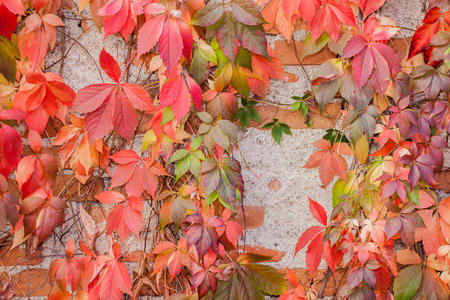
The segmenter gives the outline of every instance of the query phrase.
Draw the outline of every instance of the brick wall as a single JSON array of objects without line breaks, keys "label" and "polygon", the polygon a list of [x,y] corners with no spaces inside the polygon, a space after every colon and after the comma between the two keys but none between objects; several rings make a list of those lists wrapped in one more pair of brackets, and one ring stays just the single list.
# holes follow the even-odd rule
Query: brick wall
[{"label": "brick wall", "polygon": [[[310,287],[317,291],[320,287],[324,274],[324,270],[319,271],[311,283],[305,267],[303,251],[294,258],[293,253],[297,239],[304,230],[314,222],[307,209],[307,195],[320,203],[330,212],[331,208],[331,192],[332,184],[326,189],[322,189],[316,170],[309,170],[301,168],[315,149],[310,143],[321,138],[326,128],[332,127],[340,120],[340,103],[334,103],[327,106],[322,115],[316,110],[312,111],[312,129],[307,129],[299,112],[292,112],[288,109],[264,105],[257,107],[263,122],[277,118],[291,127],[293,135],[283,137],[281,146],[276,145],[270,135],[270,131],[257,129],[254,123],[240,138],[239,146],[245,158],[238,151],[234,154],[242,164],[245,187],[244,212],[240,207],[236,208],[236,219],[247,227],[245,246],[246,251],[272,256],[271,264],[284,272],[287,265],[297,273],[305,287]],[[52,284],[48,279],[48,268],[52,259],[64,256],[63,244],[70,235],[76,236],[73,229],[68,222],[57,228],[54,235],[47,240],[39,251],[32,253],[22,246],[9,251],[11,241],[3,241],[0,250],[0,266],[12,275],[16,293],[20,296],[47,297],[52,289]],[[304,60],[305,69],[300,68],[295,51],[300,57],[303,46],[302,40],[306,34],[303,24],[299,24],[298,30],[294,35],[296,47],[284,41],[273,32],[269,39],[277,55],[292,78],[291,82],[272,81],[268,100],[282,104],[290,103],[290,96],[303,95],[309,88],[308,76],[312,77],[317,66],[334,55],[326,49]],[[75,45],[65,61],[63,76],[67,83],[76,90],[86,85],[101,82],[97,69],[83,49]],[[66,29],[68,34],[74,37],[80,36],[79,41],[95,59],[103,46],[121,61],[125,61],[126,47],[123,40],[109,36],[104,42],[102,35],[93,27],[88,33],[83,33],[78,21],[66,19]],[[414,28],[423,19],[423,0],[387,0],[380,13],[393,18],[396,23],[404,27]],[[142,252],[143,245],[131,242],[129,246],[129,254],[124,258],[131,270],[137,268]],[[392,41],[392,46],[401,58],[405,57],[411,32],[403,29],[399,38]],[[93,204],[89,211],[99,228],[103,228],[108,208],[101,208]],[[450,175],[447,171],[439,173],[437,177],[444,191],[449,193]],[[60,51],[57,46],[54,52],[47,57],[48,65],[60,58]],[[64,189],[64,182],[69,182],[71,175],[67,173],[66,178],[58,177],[57,189]],[[73,185],[70,189],[73,200],[84,201],[93,199],[77,199],[77,185]],[[136,80],[140,73],[137,67],[132,67],[130,81]],[[334,290],[334,280],[329,280],[325,295],[330,295]],[[106,249],[106,240],[101,244],[97,243],[97,249]],[[94,187],[99,191],[104,190],[103,182]],[[59,64],[56,64],[50,71],[59,72]],[[444,164],[450,165],[448,152]],[[153,239],[149,235],[147,252]],[[70,220],[72,214],[67,210],[66,219]],[[136,148],[141,147],[138,141]]]}]

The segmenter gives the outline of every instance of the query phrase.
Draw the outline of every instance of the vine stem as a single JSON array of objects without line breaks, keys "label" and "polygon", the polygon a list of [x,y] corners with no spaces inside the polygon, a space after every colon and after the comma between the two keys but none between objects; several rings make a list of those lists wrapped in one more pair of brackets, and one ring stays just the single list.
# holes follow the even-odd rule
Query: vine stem
[{"label": "vine stem", "polygon": [[[59,170],[60,173],[65,187],[66,188],[62,189],[68,191],[68,185],[64,176],[64,167],[55,150],[53,146],[50,146],[54,156],[58,162]],[[80,228],[75,216],[75,210],[73,206],[72,200],[69,193],[68,197],[69,207],[74,218],[74,223],[76,227],[76,229],[80,239],[82,239],[83,236]],[[50,145],[51,145],[50,140],[51,142],[50,137],[48,134],[47,130],[44,130],[45,134]]]},{"label": "vine stem", "polygon": [[[102,77],[102,72],[99,67],[98,65],[88,50],[78,41],[74,38],[69,35],[66,36],[68,37],[76,43],[90,58],[97,69],[101,79],[103,83],[105,82],[103,76]],[[61,29],[57,28],[58,31],[61,32]]]}]

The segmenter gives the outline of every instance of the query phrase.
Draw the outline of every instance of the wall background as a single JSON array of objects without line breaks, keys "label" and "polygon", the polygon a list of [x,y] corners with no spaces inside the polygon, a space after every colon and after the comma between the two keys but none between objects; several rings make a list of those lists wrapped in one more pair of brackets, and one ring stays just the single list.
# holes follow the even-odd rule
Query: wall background
[{"label": "wall background", "polygon": [[[245,188],[244,204],[247,224],[246,241],[246,249],[261,254],[274,256],[272,265],[282,270],[287,266],[295,270],[306,287],[309,280],[304,261],[304,249],[294,258],[295,245],[300,234],[315,222],[309,214],[307,195],[325,207],[329,214],[331,210],[331,191],[333,184],[329,185],[327,189],[322,189],[317,170],[302,169],[309,157],[316,149],[310,144],[324,135],[324,128],[330,128],[340,119],[339,102],[328,106],[323,116],[313,112],[313,129],[306,129],[300,113],[293,113],[287,110],[261,106],[259,110],[263,123],[268,122],[275,118],[290,125],[293,136],[284,136],[280,147],[271,139],[270,131],[251,128],[241,136],[239,146],[245,157],[245,162],[239,152],[234,153],[242,165]],[[103,40],[103,36],[90,21],[81,23],[77,20],[72,20],[75,15],[65,12],[66,34],[66,50],[73,42],[70,37],[76,38],[84,48],[74,44],[64,62],[63,71],[63,79],[76,91],[87,85],[102,82],[97,69],[87,52],[97,61],[103,45],[120,63],[124,63],[127,54],[126,45],[123,39],[111,36]],[[64,256],[63,242],[71,235],[76,238],[75,230],[69,227],[69,222],[56,230],[55,234],[47,240],[38,252],[26,258],[26,250],[23,246],[8,252],[10,243],[6,242],[0,249],[0,266],[10,272],[16,284],[16,293],[25,297],[29,290],[34,299],[46,298],[53,287],[48,279],[48,270],[50,262],[55,258]],[[268,100],[285,104],[291,102],[290,96],[302,96],[309,88],[309,80],[298,63],[293,46],[288,44],[278,35],[270,35],[269,41],[288,72],[298,77],[297,82],[272,81]],[[392,18],[397,25],[413,29],[422,21],[425,11],[424,0],[387,0],[385,5],[380,9],[380,15]],[[317,66],[331,57],[329,52],[325,50],[304,60],[306,73],[312,78]],[[393,44],[400,57],[405,58],[412,31],[402,29]],[[126,258],[130,270],[137,268],[142,245],[130,244],[130,253]],[[60,63],[52,64],[61,58],[61,49],[57,46],[45,61],[49,71],[59,73]],[[130,82],[145,83],[147,75],[136,66],[132,66],[131,71]],[[95,219],[99,228],[104,227],[105,219],[99,207],[93,207],[90,212]],[[294,37],[300,55],[306,31],[300,27]],[[448,173],[441,176],[442,188],[448,192],[450,177]],[[313,288],[318,290],[323,274],[323,270],[314,279]],[[450,154],[447,150],[445,161],[446,167],[450,166]],[[107,249],[107,245],[97,243],[97,250]],[[333,281],[330,279],[327,289],[334,290]],[[58,177],[59,188],[63,188],[63,179]],[[238,219],[242,220],[242,210],[238,209]],[[66,219],[71,218],[70,210],[66,210]],[[140,140],[136,143],[136,150],[140,150]],[[82,15],[89,15],[88,9]],[[58,34],[59,45],[62,36]]]}]

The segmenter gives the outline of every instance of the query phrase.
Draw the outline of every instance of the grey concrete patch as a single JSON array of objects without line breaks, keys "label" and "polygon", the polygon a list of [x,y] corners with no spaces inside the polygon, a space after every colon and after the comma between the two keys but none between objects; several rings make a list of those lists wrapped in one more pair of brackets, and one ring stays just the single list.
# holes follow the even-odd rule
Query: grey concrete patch
[{"label": "grey concrete patch", "polygon": [[[308,209],[308,196],[320,203],[330,213],[332,208],[331,197],[332,183],[325,189],[321,188],[317,169],[308,169],[302,168],[310,156],[317,149],[310,143],[323,137],[324,131],[315,129],[301,130],[294,130],[291,136],[284,136],[281,143],[281,147],[274,142],[268,130],[250,129],[242,139],[239,144],[245,157],[249,170],[239,154],[234,155],[242,164],[242,172],[245,183],[245,192],[244,205],[264,206],[266,210],[264,225],[256,229],[248,230],[246,234],[246,242],[250,245],[259,245],[275,250],[288,252],[281,261],[272,265],[279,267],[305,267],[304,252],[293,258],[294,251],[297,240],[305,229],[318,223],[311,216]],[[281,188],[275,192],[267,186],[274,179],[281,181]]]}]

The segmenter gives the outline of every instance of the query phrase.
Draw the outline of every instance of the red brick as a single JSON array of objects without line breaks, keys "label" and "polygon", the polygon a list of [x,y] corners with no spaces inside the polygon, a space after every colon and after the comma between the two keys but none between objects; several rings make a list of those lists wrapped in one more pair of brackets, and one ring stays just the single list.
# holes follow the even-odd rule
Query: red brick
[{"label": "red brick", "polygon": [[88,212],[97,224],[106,221],[106,219],[108,215],[108,210],[106,207],[102,206],[93,206],[86,212]]},{"label": "red brick", "polygon": [[[83,185],[79,181],[75,179],[74,175],[57,175],[55,183],[52,188],[54,194],[57,195],[67,186],[65,185],[70,185],[68,191],[63,191],[70,197],[65,197],[73,201],[90,201],[94,200],[94,195],[101,193],[104,189],[104,183],[102,179],[97,180],[96,178],[92,177],[87,183]],[[88,197],[84,197],[84,193],[88,191],[89,188],[90,190]],[[91,187],[92,183],[95,185]],[[75,182],[72,181],[75,180]]]},{"label": "red brick", "polygon": [[[285,255],[286,253],[287,252],[270,249],[260,246],[255,246],[245,245],[245,252],[250,253],[266,256],[270,256],[272,258],[268,261],[271,262],[276,262],[280,261]],[[243,246],[238,247],[242,250],[244,250]]]},{"label": "red brick", "polygon": [[[300,268],[298,269],[291,269],[299,280],[305,291],[306,292],[311,289],[313,294],[317,295],[321,289],[325,276],[326,270],[319,269],[313,277],[311,282],[309,273],[307,269]],[[336,279],[336,284],[339,284],[344,274],[343,270],[339,270],[333,275],[335,279],[334,281],[332,277],[330,277],[325,288],[324,292],[324,296],[334,296],[336,290],[335,281]],[[292,284],[287,280],[286,275],[286,269],[284,268],[282,269],[278,269],[280,273],[282,273],[286,281],[289,288],[293,288]]]},{"label": "red brick", "polygon": [[[303,41],[295,41],[295,46],[294,48],[293,42],[289,43],[286,41],[276,41],[274,49],[277,57],[283,65],[299,65],[298,57],[300,58],[303,52]],[[329,59],[337,57],[336,55],[329,50],[327,46],[323,49],[315,54],[305,57],[301,63],[304,65],[319,65]],[[410,39],[394,39],[389,42],[390,46],[398,53],[401,59],[406,55]],[[296,54],[295,48],[296,48],[297,52],[297,57]]]},{"label": "red brick", "polygon": [[437,188],[447,193],[449,193],[450,191],[450,168],[448,168],[435,172],[435,178],[437,182]]},{"label": "red brick", "polygon": [[123,262],[140,262],[141,258],[144,253],[144,252],[140,250],[136,250],[138,251],[135,251],[128,253],[123,256]]},{"label": "red brick", "polygon": [[[7,243],[0,248],[0,261],[1,265],[10,266],[23,265],[27,265],[26,252],[25,248],[20,246],[10,250],[12,243]],[[33,254],[29,253],[28,258],[28,265],[36,265],[40,264],[43,260],[42,255],[42,249],[38,248]]]},{"label": "red brick", "polygon": [[242,207],[240,206],[236,206],[235,209],[235,220],[244,226],[244,228],[249,229],[254,229],[259,227],[263,225],[264,223],[265,209],[264,207],[256,206],[246,206],[244,207],[245,215],[245,223],[244,220],[243,216]]},{"label": "red brick", "polygon": [[13,276],[12,277],[17,298],[18,297],[26,297],[28,294],[28,282],[29,284],[30,296],[47,296],[51,293],[52,287],[51,283],[49,281],[49,275],[47,269],[35,268],[37,269],[29,269],[29,281],[28,279],[27,270],[23,270],[23,271]]}]

